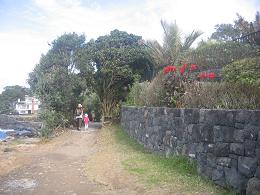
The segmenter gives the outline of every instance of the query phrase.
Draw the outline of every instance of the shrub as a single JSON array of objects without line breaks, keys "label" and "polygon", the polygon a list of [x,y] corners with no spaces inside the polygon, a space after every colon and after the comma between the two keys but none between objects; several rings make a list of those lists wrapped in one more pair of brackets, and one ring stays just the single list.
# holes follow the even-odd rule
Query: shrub
[{"label": "shrub", "polygon": [[132,87],[129,94],[128,95],[126,102],[127,105],[138,106],[162,106],[164,105],[164,101],[165,93],[163,79],[163,75],[162,73],[158,73],[156,77],[150,82],[146,81],[141,83],[136,82]]},{"label": "shrub", "polygon": [[44,127],[40,130],[40,136],[45,139],[48,139],[52,134],[52,129],[51,129]]},{"label": "shrub", "polygon": [[39,119],[43,122],[43,127],[40,132],[42,137],[47,138],[52,134],[53,129],[60,127],[63,127],[63,129],[68,122],[62,114],[53,110],[44,109],[39,115]]},{"label": "shrub", "polygon": [[126,102],[125,104],[131,106],[143,106],[143,101],[141,95],[142,91],[149,86],[150,82],[146,81],[145,82],[139,83],[140,82],[135,82],[131,88],[130,87],[130,91],[127,97]]},{"label": "shrub", "polygon": [[126,105],[145,106],[159,106],[178,107],[182,107],[181,103],[182,103],[181,99],[185,91],[184,84],[193,82],[197,80],[197,79],[202,80],[214,80],[216,75],[215,73],[211,72],[203,72],[199,74],[192,72],[198,68],[198,66],[194,64],[184,64],[180,67],[172,66],[171,65],[164,67],[163,71],[157,74],[157,75],[151,82],[135,83],[131,89],[129,95],[128,94]]},{"label": "shrub", "polygon": [[253,85],[259,86],[260,88],[260,57],[256,57],[254,58],[248,58],[234,62],[228,65],[224,68],[223,75],[224,80],[234,82],[247,83]]},{"label": "shrub", "polygon": [[181,99],[185,92],[185,88],[184,85],[188,83],[192,83],[196,81],[197,80],[203,80],[201,81],[211,80],[211,81],[215,80],[216,74],[213,72],[202,72],[198,74],[198,72],[193,72],[199,68],[196,64],[182,64],[182,66],[181,67],[169,66],[164,67],[163,72],[165,75],[164,80],[163,78],[164,83],[164,87],[166,92],[165,100],[165,105],[171,107],[182,107],[181,103]]},{"label": "shrub", "polygon": [[165,101],[164,99],[166,91],[165,90],[163,84],[164,86],[163,79],[163,75],[162,73],[158,73],[157,75],[143,91],[141,94],[141,97],[145,97],[143,99],[143,104],[146,106],[161,106],[165,105]]},{"label": "shrub", "polygon": [[218,83],[218,82],[209,83],[205,82],[197,82],[195,83],[190,83],[185,85],[185,93],[181,100],[183,107],[194,108],[206,108],[210,109],[214,108],[235,109],[260,109],[260,91],[257,87],[247,84],[232,83],[222,82]]}]

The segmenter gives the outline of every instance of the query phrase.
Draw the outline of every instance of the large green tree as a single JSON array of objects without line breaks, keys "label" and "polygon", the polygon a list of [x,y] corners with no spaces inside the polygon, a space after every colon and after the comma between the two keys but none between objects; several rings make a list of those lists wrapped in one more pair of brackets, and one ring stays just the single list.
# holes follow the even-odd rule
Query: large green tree
[{"label": "large green tree", "polygon": [[260,45],[260,13],[256,11],[255,20],[250,22],[244,19],[241,15],[237,14],[237,18],[234,22],[234,24],[217,24],[215,27],[215,32],[211,35],[211,39],[213,39],[219,41],[228,41],[235,40],[240,38],[243,42],[252,44],[256,45]]},{"label": "large green tree", "polygon": [[[77,103],[82,101],[84,93],[87,87],[88,80],[93,73],[94,69],[90,64],[84,62],[81,51],[84,46],[85,42],[85,35],[78,35],[75,33],[69,33],[61,36],[52,42],[51,47],[46,55],[42,55],[39,63],[29,75],[28,82],[33,90],[39,97],[42,101],[43,107],[49,110],[54,110],[57,112],[62,113],[65,118],[69,119],[73,116],[72,113]],[[79,71],[79,68],[83,66],[82,62],[86,68],[87,67],[84,73],[84,78],[83,73]]]},{"label": "large green tree", "polygon": [[146,80],[152,78],[153,66],[147,54],[147,47],[144,45],[141,37],[118,30],[114,30],[108,35],[99,37],[95,40],[91,40],[86,44],[84,35],[79,35],[72,33],[62,35],[52,42],[51,47],[47,53],[41,57],[40,62],[36,66],[29,76],[28,82],[33,90],[39,97],[42,101],[43,107],[49,110],[53,110],[63,115],[67,119],[71,118],[73,109],[78,102],[83,102],[84,96],[86,97],[93,92],[97,94],[99,100],[101,105],[102,115],[112,117],[118,109],[119,102],[124,99],[128,91],[128,88],[136,77]]},{"label": "large green tree", "polygon": [[[119,103],[126,96],[129,84],[133,83],[134,77],[141,77],[143,80],[151,78],[153,67],[148,57],[146,45],[144,45],[141,37],[122,31],[114,30],[108,35],[97,37],[97,40],[91,40],[86,46],[84,51],[87,55],[84,61],[87,61],[95,67],[96,71],[94,77],[94,89],[98,96],[101,102],[102,115],[106,117],[111,117],[116,114]],[[86,69],[83,65],[80,70],[84,71]]]},{"label": "large green tree", "polygon": [[211,35],[211,39],[213,39],[219,41],[231,41],[240,36],[240,32],[236,27],[235,29],[235,25],[231,24],[217,24],[215,27],[215,32]]}]

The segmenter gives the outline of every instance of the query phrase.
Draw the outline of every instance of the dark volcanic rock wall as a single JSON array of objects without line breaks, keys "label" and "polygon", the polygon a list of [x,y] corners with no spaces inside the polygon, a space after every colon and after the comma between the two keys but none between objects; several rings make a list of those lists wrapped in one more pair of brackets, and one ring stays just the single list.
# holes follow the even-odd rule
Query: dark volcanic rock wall
[{"label": "dark volcanic rock wall", "polygon": [[135,107],[123,107],[121,114],[121,124],[124,130],[133,138],[150,150],[161,154],[172,155],[180,154],[189,156],[197,161],[197,167],[198,173],[211,179],[217,184],[226,187],[232,187],[235,191],[243,193],[247,190],[247,193],[254,192],[260,193],[260,110],[250,111],[252,110],[228,110],[194,109],[181,109],[146,107],[141,108]]}]

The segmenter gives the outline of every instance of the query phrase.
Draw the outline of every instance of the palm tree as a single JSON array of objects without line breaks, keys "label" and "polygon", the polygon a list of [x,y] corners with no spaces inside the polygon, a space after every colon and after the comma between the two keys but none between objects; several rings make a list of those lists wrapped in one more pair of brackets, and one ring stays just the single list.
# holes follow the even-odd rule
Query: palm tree
[{"label": "palm tree", "polygon": [[152,58],[155,62],[157,66],[157,71],[163,67],[170,64],[174,65],[178,65],[180,63],[185,59],[185,55],[186,53],[194,42],[202,33],[203,32],[193,30],[189,35],[185,37],[184,41],[182,43],[181,32],[176,23],[177,22],[168,24],[166,21],[161,20],[161,25],[163,29],[164,34],[163,37],[163,43],[162,47],[157,41],[149,41],[145,44],[150,48],[150,54]]}]

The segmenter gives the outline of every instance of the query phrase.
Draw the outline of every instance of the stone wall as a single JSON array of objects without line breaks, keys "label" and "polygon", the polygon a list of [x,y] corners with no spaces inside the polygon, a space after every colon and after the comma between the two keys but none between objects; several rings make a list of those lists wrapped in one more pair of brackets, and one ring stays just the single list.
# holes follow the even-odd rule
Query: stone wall
[{"label": "stone wall", "polygon": [[252,110],[224,110],[202,109],[178,109],[166,108],[144,107],[140,108],[134,107],[123,107],[121,114],[121,124],[124,130],[146,148],[157,153],[168,155],[176,155],[180,154],[189,156],[197,161],[197,167],[198,173],[211,179],[217,184],[224,187],[232,187],[236,192],[251,194],[260,194],[260,110],[250,111]]}]

